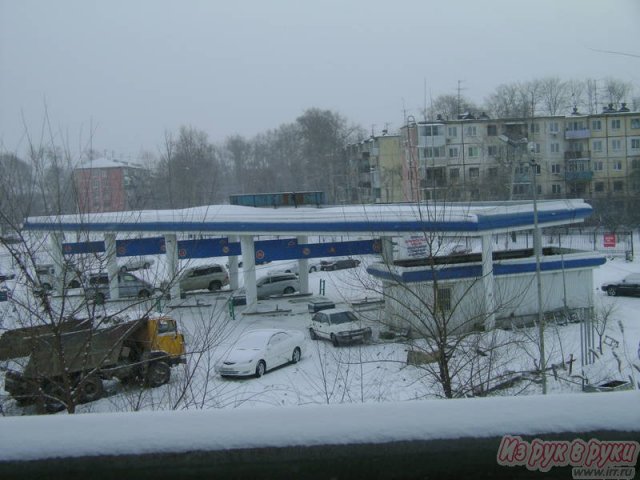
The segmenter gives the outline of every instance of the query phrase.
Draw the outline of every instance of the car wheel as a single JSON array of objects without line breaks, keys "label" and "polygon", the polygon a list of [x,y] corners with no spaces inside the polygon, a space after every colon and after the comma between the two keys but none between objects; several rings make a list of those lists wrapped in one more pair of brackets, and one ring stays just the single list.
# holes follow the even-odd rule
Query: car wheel
[{"label": "car wheel", "polygon": [[265,374],[266,370],[266,363],[262,360],[260,360],[257,365],[256,368],[255,376],[258,378],[262,377]]},{"label": "car wheel", "polygon": [[211,291],[215,291],[220,290],[221,286],[222,286],[220,281],[214,280],[215,281],[211,281],[208,287],[209,290]]},{"label": "car wheel", "polygon": [[301,357],[301,349],[298,347],[296,347],[293,352],[292,357],[292,363],[294,363],[294,364],[299,362]]},{"label": "car wheel", "polygon": [[146,385],[151,388],[155,388],[165,384],[169,382],[171,373],[171,368],[166,362],[162,361],[155,361],[149,365],[147,371],[146,375],[145,380]]},{"label": "car wheel", "polygon": [[617,291],[615,287],[608,287],[607,291],[607,295],[610,296],[615,296],[617,295]]},{"label": "car wheel", "polygon": [[78,386],[77,393],[77,399],[79,403],[93,402],[101,398],[104,394],[104,386],[101,378],[96,375],[90,375],[82,380]]},{"label": "car wheel", "polygon": [[122,273],[126,273],[128,270],[126,266],[122,266],[120,269],[121,274]]},{"label": "car wheel", "polygon": [[340,345],[338,339],[336,335],[332,334],[331,335],[331,341],[334,347],[338,347]]},{"label": "car wheel", "polygon": [[317,340],[318,338],[318,336],[313,328],[311,328],[309,329],[310,337],[312,340]]},{"label": "car wheel", "polygon": [[293,287],[289,286],[285,288],[283,293],[286,294],[291,294],[295,292],[295,289]]},{"label": "car wheel", "polygon": [[309,269],[309,273],[313,273],[317,271],[317,267],[313,266],[312,265]]},{"label": "car wheel", "polygon": [[138,298],[148,298],[150,297],[150,293],[148,290],[144,290],[144,289],[140,291],[138,295]]}]

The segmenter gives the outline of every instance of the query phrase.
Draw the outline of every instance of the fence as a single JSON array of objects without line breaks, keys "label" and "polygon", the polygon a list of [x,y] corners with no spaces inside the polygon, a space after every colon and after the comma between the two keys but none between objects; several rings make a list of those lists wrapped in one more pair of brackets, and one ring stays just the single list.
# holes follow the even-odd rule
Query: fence
[{"label": "fence", "polygon": [[[633,234],[632,230],[613,232],[593,229],[571,228],[544,229],[542,233],[542,240],[543,246],[553,246],[588,251],[595,251],[610,256],[617,256],[624,257],[628,260],[632,260],[634,255]],[[499,249],[533,248],[533,231],[528,231],[506,234],[494,235],[494,241]]]}]

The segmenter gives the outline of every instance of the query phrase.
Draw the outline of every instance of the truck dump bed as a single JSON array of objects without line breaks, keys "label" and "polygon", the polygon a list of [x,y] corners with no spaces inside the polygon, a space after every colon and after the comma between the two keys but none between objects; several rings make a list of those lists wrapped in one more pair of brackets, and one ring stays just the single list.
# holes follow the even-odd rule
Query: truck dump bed
[{"label": "truck dump bed", "polygon": [[[142,319],[98,330],[86,329],[65,333],[59,336],[49,335],[37,337],[33,343],[29,361],[24,371],[24,376],[28,378],[35,378],[42,377],[51,378],[62,374],[64,367],[70,373],[112,366],[116,364],[123,348],[123,343],[145,324]],[[57,345],[59,341],[62,348]]]},{"label": "truck dump bed", "polygon": [[[36,339],[43,336],[48,336],[52,335],[53,328],[50,324],[41,325],[19,328],[7,331],[0,337],[0,361],[15,358],[28,356],[34,349]],[[58,331],[62,333],[82,330],[90,327],[91,323],[89,319],[69,319],[59,324]]]}]

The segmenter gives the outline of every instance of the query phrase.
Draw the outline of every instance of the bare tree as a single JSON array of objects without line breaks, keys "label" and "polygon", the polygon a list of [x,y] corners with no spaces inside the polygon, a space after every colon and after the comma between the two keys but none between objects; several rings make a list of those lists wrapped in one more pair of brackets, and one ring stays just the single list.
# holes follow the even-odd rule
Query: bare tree
[{"label": "bare tree", "polygon": [[542,102],[543,109],[542,113],[548,115],[557,115],[567,110],[569,90],[567,82],[562,81],[559,77],[548,77],[539,81],[539,90]]}]

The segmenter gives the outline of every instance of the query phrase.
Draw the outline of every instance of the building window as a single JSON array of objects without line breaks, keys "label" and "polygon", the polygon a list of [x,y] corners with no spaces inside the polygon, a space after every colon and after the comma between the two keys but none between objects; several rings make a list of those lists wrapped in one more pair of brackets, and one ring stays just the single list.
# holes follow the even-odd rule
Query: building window
[{"label": "building window", "polygon": [[552,193],[557,195],[562,193],[561,185],[557,184],[552,184]]},{"label": "building window", "polygon": [[550,122],[549,125],[549,132],[552,133],[558,133],[559,131],[559,126],[558,122]]},{"label": "building window", "polygon": [[455,180],[459,179],[460,175],[460,173],[459,168],[451,168],[449,171],[449,178],[453,180]]},{"label": "building window", "polygon": [[458,147],[450,147],[449,150],[449,157],[452,158],[457,158],[459,155],[459,151]]},{"label": "building window", "polygon": [[602,141],[600,140],[593,140],[592,143],[592,150],[595,152],[602,152]]},{"label": "building window", "polygon": [[597,131],[602,130],[602,124],[601,120],[592,120],[592,130],[593,130]]},{"label": "building window", "polygon": [[496,167],[490,167],[488,170],[488,176],[491,178],[496,178],[498,175],[498,168]]},{"label": "building window", "polygon": [[552,153],[556,153],[556,154],[560,152],[560,147],[559,143],[551,143],[550,146],[550,152]]},{"label": "building window", "polygon": [[639,169],[640,167],[640,159],[634,158],[636,159],[632,159],[632,168],[635,169]]},{"label": "building window", "polygon": [[478,178],[479,176],[479,168],[477,167],[473,167],[469,168],[469,177],[472,178]]},{"label": "building window", "polygon": [[618,160],[613,162],[613,170],[616,171],[622,171],[622,162]]},{"label": "building window", "polygon": [[612,119],[611,122],[611,128],[614,129],[620,129],[621,122],[620,124],[620,119]]},{"label": "building window", "polygon": [[612,151],[621,151],[622,149],[622,143],[620,139],[612,139],[611,143],[612,149]]},{"label": "building window", "polygon": [[541,147],[540,143],[534,143],[534,153],[539,154],[541,151]]},{"label": "building window", "polygon": [[595,182],[595,192],[604,192],[604,182]]},{"label": "building window", "polygon": [[457,127],[455,126],[449,126],[448,129],[448,136],[451,137],[457,137]]},{"label": "building window", "polygon": [[540,129],[540,125],[537,123],[533,123],[530,125],[531,131],[530,129],[531,133],[535,133],[535,134],[539,133]]},{"label": "building window", "polygon": [[635,139],[631,139],[631,148],[634,149],[640,149],[640,139],[633,138]]},{"label": "building window", "polygon": [[487,154],[490,156],[497,156],[498,152],[498,147],[495,145],[491,145],[487,147]]},{"label": "building window", "polygon": [[561,165],[559,164],[552,164],[551,167],[552,173],[555,174],[560,174],[561,172]]},{"label": "building window", "polygon": [[523,195],[529,192],[529,185],[527,184],[514,184],[513,187],[513,194],[516,195]]},{"label": "building window", "polygon": [[477,135],[476,126],[467,126],[466,131],[466,135],[469,136],[475,136]]},{"label": "building window", "polygon": [[438,311],[441,312],[447,312],[451,310],[451,288],[438,288],[436,292],[436,300],[435,304]]},{"label": "building window", "polygon": [[497,136],[497,126],[495,125],[488,125],[487,128],[487,135],[490,136]]},{"label": "building window", "polygon": [[603,171],[603,162],[601,161],[595,161],[593,165],[594,165],[594,171]]},{"label": "building window", "polygon": [[479,147],[475,146],[472,146],[468,147],[468,153],[469,157],[478,157],[479,155]]},{"label": "building window", "polygon": [[640,128],[640,118],[633,118],[630,123],[631,127],[631,128],[636,129]]},{"label": "building window", "polygon": [[623,185],[624,187],[623,181],[614,181],[613,184],[613,191],[616,192],[622,192],[623,190]]},{"label": "building window", "polygon": [[442,134],[441,130],[439,125],[427,125],[429,126],[425,126],[421,127],[422,132],[422,136],[438,136]]},{"label": "building window", "polygon": [[440,147],[426,147],[424,150],[424,154],[425,158],[445,157],[445,148],[446,147],[442,146]]},{"label": "building window", "polygon": [[537,162],[534,166],[535,173],[536,175],[540,175],[541,173],[541,165],[538,163]]}]

